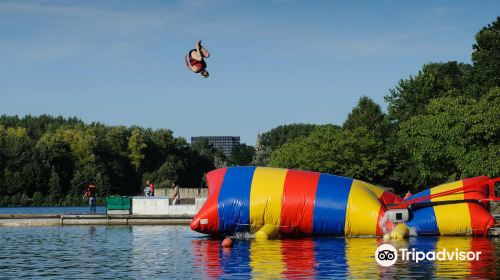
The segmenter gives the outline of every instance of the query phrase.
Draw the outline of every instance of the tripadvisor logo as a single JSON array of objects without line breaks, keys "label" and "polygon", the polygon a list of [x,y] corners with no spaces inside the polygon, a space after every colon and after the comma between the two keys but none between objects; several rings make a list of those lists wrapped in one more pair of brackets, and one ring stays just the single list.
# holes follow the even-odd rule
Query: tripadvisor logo
[{"label": "tripadvisor logo", "polygon": [[426,252],[420,251],[416,251],[414,247],[410,250],[406,248],[400,248],[398,255],[398,250],[390,244],[381,244],[375,252],[375,259],[378,264],[385,267],[391,266],[396,263],[399,254],[401,256],[401,260],[406,261],[411,261],[418,263],[423,260],[434,261],[468,261],[479,260],[482,252],[465,251],[461,251],[457,248],[450,251],[445,248],[439,251],[430,251]]},{"label": "tripadvisor logo", "polygon": [[378,264],[385,267],[391,266],[396,263],[398,255],[396,248],[390,244],[381,244],[377,249],[375,253],[375,258]]}]

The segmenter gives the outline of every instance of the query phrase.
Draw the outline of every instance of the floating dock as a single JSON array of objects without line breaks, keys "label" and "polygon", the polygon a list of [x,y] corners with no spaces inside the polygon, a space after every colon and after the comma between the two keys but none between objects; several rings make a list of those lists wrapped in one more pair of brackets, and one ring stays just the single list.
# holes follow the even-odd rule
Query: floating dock
[{"label": "floating dock", "polygon": [[0,217],[0,226],[56,226],[79,225],[189,225],[194,215],[118,215],[96,214],[73,214],[55,215],[33,214],[2,214]]},{"label": "floating dock", "polygon": [[165,196],[147,197],[107,197],[107,214],[0,214],[0,226],[55,226],[78,225],[189,225],[194,216],[204,203],[207,198],[196,198],[194,204],[179,204],[173,205],[171,199]]}]

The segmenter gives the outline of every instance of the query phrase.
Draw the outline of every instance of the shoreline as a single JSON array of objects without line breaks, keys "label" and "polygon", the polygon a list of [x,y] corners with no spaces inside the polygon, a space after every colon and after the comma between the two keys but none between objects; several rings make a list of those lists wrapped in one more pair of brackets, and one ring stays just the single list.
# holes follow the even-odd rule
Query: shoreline
[{"label": "shoreline", "polygon": [[189,225],[193,216],[191,215],[123,215],[93,214],[0,214],[0,227],[19,226],[55,226],[78,225]]}]

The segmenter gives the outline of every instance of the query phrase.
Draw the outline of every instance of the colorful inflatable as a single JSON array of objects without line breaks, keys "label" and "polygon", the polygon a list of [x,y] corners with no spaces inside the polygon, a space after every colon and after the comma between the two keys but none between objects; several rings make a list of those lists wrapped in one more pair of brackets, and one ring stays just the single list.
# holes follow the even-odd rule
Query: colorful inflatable
[{"label": "colorful inflatable", "polygon": [[439,186],[415,195],[404,201],[394,194],[381,188],[362,181],[333,175],[294,170],[259,167],[229,167],[212,171],[206,175],[209,195],[205,203],[193,219],[190,229],[203,233],[214,235],[230,235],[236,232],[250,232],[262,237],[314,235],[349,236],[379,236],[392,229],[396,221],[405,222],[416,234],[443,235],[486,235],[489,228],[494,225],[494,219],[481,201],[488,198],[488,177],[477,177]]}]

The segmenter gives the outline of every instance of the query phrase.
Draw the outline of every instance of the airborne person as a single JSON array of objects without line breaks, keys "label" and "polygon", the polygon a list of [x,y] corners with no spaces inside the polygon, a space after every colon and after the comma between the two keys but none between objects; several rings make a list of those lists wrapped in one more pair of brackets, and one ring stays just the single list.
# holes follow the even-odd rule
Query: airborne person
[{"label": "airborne person", "polygon": [[204,59],[204,58],[208,58],[210,55],[208,51],[201,45],[201,40],[199,40],[195,45],[195,49],[190,50],[189,53],[184,56],[184,61],[186,65],[189,69],[195,73],[200,73],[204,78],[208,78],[209,74],[207,70],[206,69],[207,65]]}]

